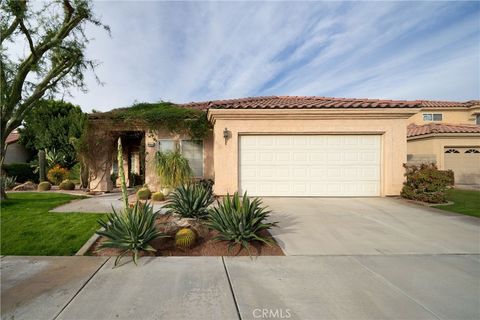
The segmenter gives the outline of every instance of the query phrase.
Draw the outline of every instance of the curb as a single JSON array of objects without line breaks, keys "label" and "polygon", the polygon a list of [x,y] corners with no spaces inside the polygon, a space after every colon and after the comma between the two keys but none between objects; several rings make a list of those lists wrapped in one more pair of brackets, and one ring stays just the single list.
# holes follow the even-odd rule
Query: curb
[{"label": "curb", "polygon": [[[84,244],[75,254],[75,256],[84,256],[90,249],[99,238],[101,236],[96,233],[94,233]],[[104,229],[105,228],[101,228],[96,231],[103,231]]]}]

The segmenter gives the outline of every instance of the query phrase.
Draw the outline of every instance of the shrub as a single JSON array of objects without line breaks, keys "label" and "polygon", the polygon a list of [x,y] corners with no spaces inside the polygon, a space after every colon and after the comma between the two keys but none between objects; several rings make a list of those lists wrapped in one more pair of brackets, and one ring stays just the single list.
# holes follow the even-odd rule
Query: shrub
[{"label": "shrub", "polygon": [[171,152],[171,151],[163,153],[161,152],[157,152],[155,157],[156,159],[156,167],[160,178],[163,185],[175,188],[184,184],[189,183],[192,177],[192,171],[186,158],[184,158],[180,151],[176,150],[175,152]]},{"label": "shrub", "polygon": [[69,171],[67,169],[63,168],[58,165],[56,165],[48,171],[47,176],[48,180],[54,184],[55,185],[59,185],[60,183],[68,178]]},{"label": "shrub", "polygon": [[176,233],[175,238],[175,245],[180,248],[185,249],[191,248],[195,243],[197,237],[195,231],[189,228],[182,228]]},{"label": "shrub", "polygon": [[146,200],[150,199],[151,195],[151,191],[147,188],[149,187],[141,187],[137,192],[137,198],[140,200]]},{"label": "shrub", "polygon": [[445,193],[447,186],[452,185],[453,181],[453,171],[450,170],[446,171],[442,171],[438,170],[435,164],[422,164],[418,166],[414,165],[404,165],[406,172],[405,174],[406,180],[401,192],[401,196],[408,199],[432,203],[439,203],[446,202],[446,198]]},{"label": "shrub", "polygon": [[213,193],[213,189],[214,181],[211,179],[202,179],[197,182],[197,183],[202,186],[206,189],[208,190],[212,190]]},{"label": "shrub", "polygon": [[75,188],[75,184],[71,181],[69,180],[65,180],[60,183],[59,188],[61,190],[74,190]]},{"label": "shrub", "polygon": [[35,170],[30,164],[26,163],[14,163],[10,164],[4,164],[3,167],[3,171],[4,169],[6,175],[10,177],[16,177],[16,181],[20,183],[23,183],[29,181],[38,182],[38,175],[34,172]]},{"label": "shrub", "polygon": [[165,199],[165,197],[163,193],[161,192],[156,192],[151,195],[151,199],[154,201],[164,201]]},{"label": "shrub", "polygon": [[271,212],[265,208],[259,198],[254,198],[251,202],[245,191],[242,201],[236,191],[232,198],[228,194],[218,206],[210,209],[209,214],[208,226],[220,233],[213,239],[228,241],[230,250],[234,245],[239,244],[249,252],[249,243],[253,241],[258,241],[269,245],[273,242],[272,238],[262,235],[261,232],[276,226],[277,222],[265,222]]},{"label": "shrub", "polygon": [[110,175],[110,178],[113,184],[113,186],[116,186],[118,177],[118,174],[114,172],[113,171]]},{"label": "shrub", "polygon": [[207,189],[198,184],[189,184],[187,185],[183,185],[179,187],[170,194],[167,199],[168,203],[164,206],[169,210],[166,212],[177,214],[184,218],[206,219],[208,215],[208,208],[214,201],[213,193],[211,189]]},{"label": "shrub", "polygon": [[50,182],[46,181],[42,181],[44,182],[40,182],[38,186],[38,191],[46,191],[50,190],[52,186]]},{"label": "shrub", "polygon": [[128,253],[132,253],[134,263],[137,264],[138,258],[138,253],[141,251],[155,252],[156,250],[148,243],[159,237],[168,237],[156,229],[155,222],[158,212],[153,212],[153,206],[149,204],[142,205],[137,201],[133,209],[127,208],[122,212],[118,213],[114,210],[107,215],[107,221],[98,220],[99,224],[105,229],[101,231],[97,231],[98,235],[108,238],[99,245],[100,249],[107,248],[116,248],[122,251],[115,261],[115,267],[121,258]]},{"label": "shrub", "polygon": [[135,173],[130,173],[129,176],[129,185],[132,186],[139,186],[143,184],[143,176]]},{"label": "shrub", "polygon": [[2,185],[2,189],[5,190],[10,190],[14,188],[16,183],[16,177],[11,177],[3,175],[1,175],[0,178],[0,184]]}]

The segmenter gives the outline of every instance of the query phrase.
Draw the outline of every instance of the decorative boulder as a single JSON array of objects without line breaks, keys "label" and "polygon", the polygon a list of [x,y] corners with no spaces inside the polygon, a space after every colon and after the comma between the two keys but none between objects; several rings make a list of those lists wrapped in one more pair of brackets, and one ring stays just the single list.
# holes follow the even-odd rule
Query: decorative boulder
[{"label": "decorative boulder", "polygon": [[13,191],[32,191],[37,190],[37,185],[34,183],[30,181],[28,181],[24,183],[17,186],[13,188]]}]

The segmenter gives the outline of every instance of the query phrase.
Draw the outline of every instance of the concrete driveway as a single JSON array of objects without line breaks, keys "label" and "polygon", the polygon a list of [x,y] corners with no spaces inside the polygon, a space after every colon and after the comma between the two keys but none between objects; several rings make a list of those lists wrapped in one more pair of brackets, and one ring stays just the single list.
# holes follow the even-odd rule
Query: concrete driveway
[{"label": "concrete driveway", "polygon": [[263,200],[273,211],[271,220],[279,221],[279,228],[273,228],[272,233],[287,255],[371,255],[394,254],[455,254],[480,253],[480,219],[443,211],[436,209],[412,204],[400,199],[390,198],[264,198]]}]

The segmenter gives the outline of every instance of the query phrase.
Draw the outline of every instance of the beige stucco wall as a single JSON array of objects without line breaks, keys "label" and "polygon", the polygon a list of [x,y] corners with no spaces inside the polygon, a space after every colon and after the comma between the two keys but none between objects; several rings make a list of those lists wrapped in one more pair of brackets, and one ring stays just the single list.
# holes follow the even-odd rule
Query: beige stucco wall
[{"label": "beige stucco wall", "polygon": [[[382,136],[381,196],[399,195],[404,180],[402,164],[406,162],[407,149],[406,138],[407,119],[417,110],[364,110],[278,110],[209,110],[209,116],[214,122],[214,152],[215,192],[220,195],[230,194],[238,190],[238,146],[239,136],[243,134],[378,134]],[[226,144],[222,134],[226,127],[231,135]]]},{"label": "beige stucco wall", "polygon": [[480,147],[480,136],[458,135],[429,136],[415,139],[409,139],[407,143],[407,153],[410,154],[425,155],[430,154],[435,156],[437,166],[440,170],[444,170],[444,153],[445,147]]},{"label": "beige stucco wall", "polygon": [[[442,108],[435,109],[433,108],[424,109],[420,112],[414,115],[409,119],[408,123],[414,123],[420,125],[431,123],[439,123],[462,124],[475,124],[475,114],[480,114],[480,107],[473,108],[469,108],[454,110]],[[423,113],[442,113],[442,121],[423,121]]]},{"label": "beige stucco wall", "polygon": [[[151,130],[146,132],[145,141],[145,182],[153,192],[159,190],[163,187],[155,168],[155,155],[157,151],[157,141],[161,139],[172,139],[178,141],[190,138],[186,135],[173,134],[166,130],[159,130],[153,131]],[[204,179],[214,179],[213,166],[213,135],[209,134],[204,140]]]}]

